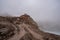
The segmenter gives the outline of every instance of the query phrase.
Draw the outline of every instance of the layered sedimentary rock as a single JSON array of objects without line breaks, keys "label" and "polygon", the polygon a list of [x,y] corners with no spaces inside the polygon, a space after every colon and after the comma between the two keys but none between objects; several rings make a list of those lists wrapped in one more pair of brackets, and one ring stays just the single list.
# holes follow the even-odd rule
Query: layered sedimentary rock
[{"label": "layered sedimentary rock", "polygon": [[44,32],[41,30],[39,28],[37,24],[29,15],[25,14],[19,17],[4,17],[0,16],[0,40],[60,40],[60,35],[57,35],[49,33]]}]

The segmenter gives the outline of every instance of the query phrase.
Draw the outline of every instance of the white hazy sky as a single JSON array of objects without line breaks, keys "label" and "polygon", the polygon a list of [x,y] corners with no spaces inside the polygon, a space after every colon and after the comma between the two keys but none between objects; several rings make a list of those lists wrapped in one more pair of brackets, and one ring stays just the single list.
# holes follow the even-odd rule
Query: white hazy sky
[{"label": "white hazy sky", "polygon": [[47,22],[47,21],[56,22],[60,24],[60,0],[0,0],[0,17],[2,15],[6,15],[19,16],[25,13],[28,13],[26,14],[31,15],[31,17],[35,19],[36,21],[40,21]]}]

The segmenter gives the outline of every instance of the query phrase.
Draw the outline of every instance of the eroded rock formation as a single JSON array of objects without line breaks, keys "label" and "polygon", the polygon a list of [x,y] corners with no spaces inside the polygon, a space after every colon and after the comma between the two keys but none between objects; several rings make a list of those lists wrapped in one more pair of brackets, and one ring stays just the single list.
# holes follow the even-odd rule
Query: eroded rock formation
[{"label": "eroded rock formation", "polygon": [[44,32],[41,30],[39,28],[37,24],[29,15],[25,14],[19,17],[4,17],[0,16],[0,40],[60,40],[60,35],[57,35],[49,33]]}]

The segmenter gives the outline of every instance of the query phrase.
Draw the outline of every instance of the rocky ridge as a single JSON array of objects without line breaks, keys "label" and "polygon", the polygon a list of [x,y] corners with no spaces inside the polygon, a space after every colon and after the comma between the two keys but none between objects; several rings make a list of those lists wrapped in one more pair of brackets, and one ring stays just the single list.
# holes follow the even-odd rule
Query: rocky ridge
[{"label": "rocky ridge", "polygon": [[6,17],[0,16],[0,40],[60,40],[60,35],[53,34],[51,33],[47,33],[39,29],[38,25],[29,15],[25,14],[23,15],[22,15],[19,17]]}]

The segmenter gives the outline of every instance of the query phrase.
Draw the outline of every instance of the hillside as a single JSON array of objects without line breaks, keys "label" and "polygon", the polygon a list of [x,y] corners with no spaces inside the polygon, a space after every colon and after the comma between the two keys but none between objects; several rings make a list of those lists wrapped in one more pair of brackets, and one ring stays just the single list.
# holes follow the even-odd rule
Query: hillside
[{"label": "hillside", "polygon": [[60,40],[60,35],[53,34],[51,33],[47,33],[39,29],[38,25],[29,15],[25,14],[23,15],[22,15],[19,17],[6,17],[0,16],[0,40]]}]

